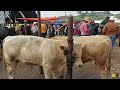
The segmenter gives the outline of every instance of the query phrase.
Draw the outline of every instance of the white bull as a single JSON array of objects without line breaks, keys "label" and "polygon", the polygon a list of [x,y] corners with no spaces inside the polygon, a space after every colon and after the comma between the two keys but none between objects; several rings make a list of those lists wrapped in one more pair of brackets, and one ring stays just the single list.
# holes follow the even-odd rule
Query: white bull
[{"label": "white bull", "polygon": [[[64,54],[65,47],[67,47],[67,43],[63,43],[62,41],[56,40],[47,39],[35,36],[26,36],[21,35],[17,36],[9,36],[4,39],[3,46],[3,59],[7,69],[7,74],[8,72],[9,79],[14,79],[15,69],[16,66],[19,61],[23,63],[29,64],[38,65],[43,67],[44,73],[46,79],[58,79],[63,76],[64,69],[66,65],[66,58]],[[82,63],[81,58],[82,51],[80,47],[78,45],[74,45],[74,48],[73,53],[75,54],[76,60],[77,61],[81,63]]]}]

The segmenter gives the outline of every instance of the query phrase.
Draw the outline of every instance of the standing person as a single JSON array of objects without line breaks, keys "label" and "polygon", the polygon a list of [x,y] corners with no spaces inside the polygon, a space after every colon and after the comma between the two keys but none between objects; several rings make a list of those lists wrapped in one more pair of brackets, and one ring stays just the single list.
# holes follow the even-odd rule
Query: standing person
[{"label": "standing person", "polygon": [[55,35],[59,35],[59,32],[60,26],[61,25],[57,24],[55,26]]},{"label": "standing person", "polygon": [[45,22],[41,22],[41,33],[42,37],[46,38],[47,28],[46,24],[43,23]]},{"label": "standing person", "polygon": [[76,27],[77,23],[78,25],[77,21],[74,20],[73,25],[73,27]]},{"label": "standing person", "polygon": [[63,24],[60,24],[59,34],[62,36],[64,35],[64,28]]},{"label": "standing person", "polygon": [[18,35],[19,33],[19,31],[20,25],[18,21],[15,21],[15,31]]},{"label": "standing person", "polygon": [[34,36],[37,36],[38,34],[38,29],[37,22],[34,22],[31,27],[31,30]]},{"label": "standing person", "polygon": [[81,23],[78,22],[75,27],[74,30],[74,35],[76,36],[80,36],[81,33],[79,28],[81,24]]},{"label": "standing person", "polygon": [[102,34],[105,35],[109,36],[109,38],[111,39],[112,45],[112,49],[114,47],[115,41],[118,35],[119,31],[119,25],[114,22],[115,21],[115,17],[113,16],[111,16],[109,20],[110,20],[104,27],[102,31]]},{"label": "standing person", "polygon": [[105,16],[102,22],[101,21],[101,26],[104,27],[107,22],[108,24],[110,17],[106,16]]},{"label": "standing person", "polygon": [[89,35],[89,31],[87,27],[87,23],[89,22],[89,17],[85,17],[85,19],[83,19],[81,24],[79,28],[80,28],[81,34],[81,36],[88,36]]},{"label": "standing person", "polygon": [[105,25],[105,24],[109,22],[110,17],[106,16],[105,16],[103,20],[100,24],[101,33],[102,35],[102,30]]},{"label": "standing person", "polygon": [[89,30],[89,35],[97,35],[98,33],[98,27],[95,23],[93,19],[92,21],[89,21],[91,22],[87,25]]},{"label": "standing person", "polygon": [[24,26],[25,25],[22,25],[20,26],[18,32],[19,30],[19,35],[25,35]]},{"label": "standing person", "polygon": [[51,25],[48,27],[48,34],[49,38],[56,36],[55,35],[55,27],[54,29],[53,24],[49,24]]}]

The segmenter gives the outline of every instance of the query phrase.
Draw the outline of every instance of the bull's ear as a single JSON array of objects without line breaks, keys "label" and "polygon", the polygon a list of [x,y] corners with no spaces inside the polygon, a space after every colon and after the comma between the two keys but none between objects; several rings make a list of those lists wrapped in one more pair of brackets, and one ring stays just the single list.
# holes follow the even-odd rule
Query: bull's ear
[{"label": "bull's ear", "polygon": [[64,51],[65,50],[65,46],[60,46],[60,49]]}]

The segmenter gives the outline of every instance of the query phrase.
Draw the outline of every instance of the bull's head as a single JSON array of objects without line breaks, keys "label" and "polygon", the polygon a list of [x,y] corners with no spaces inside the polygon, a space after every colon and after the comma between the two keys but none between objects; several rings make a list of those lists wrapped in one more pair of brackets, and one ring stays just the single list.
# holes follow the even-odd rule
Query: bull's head
[{"label": "bull's head", "polygon": [[[74,44],[73,48],[72,57],[72,63],[73,65],[75,62],[75,66],[82,66],[83,64],[82,59],[81,61],[82,51],[81,46],[77,44]],[[67,60],[66,64],[68,65],[68,61],[69,63],[68,59],[68,55],[72,52],[70,51],[69,51],[67,47],[63,46],[60,46],[60,47],[64,52],[65,57],[66,55]]]},{"label": "bull's head", "polygon": [[80,45],[76,44],[74,44],[73,51],[73,56],[75,61],[74,65],[77,66],[82,66],[83,64],[82,60],[81,59],[82,53],[82,49]]}]

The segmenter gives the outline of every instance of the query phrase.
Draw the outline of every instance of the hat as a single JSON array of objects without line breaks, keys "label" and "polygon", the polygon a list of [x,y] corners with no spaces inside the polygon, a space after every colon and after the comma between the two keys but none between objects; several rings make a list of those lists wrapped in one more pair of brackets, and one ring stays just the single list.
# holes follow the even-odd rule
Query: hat
[{"label": "hat", "polygon": [[113,16],[111,16],[109,20],[113,21],[117,19]]},{"label": "hat", "polygon": [[89,17],[84,17],[86,18],[82,19],[89,22],[89,20],[90,22]]},{"label": "hat", "polygon": [[104,19],[109,19],[110,17],[109,16],[105,16]]},{"label": "hat", "polygon": [[37,22],[33,22],[33,24],[37,24]]}]

